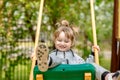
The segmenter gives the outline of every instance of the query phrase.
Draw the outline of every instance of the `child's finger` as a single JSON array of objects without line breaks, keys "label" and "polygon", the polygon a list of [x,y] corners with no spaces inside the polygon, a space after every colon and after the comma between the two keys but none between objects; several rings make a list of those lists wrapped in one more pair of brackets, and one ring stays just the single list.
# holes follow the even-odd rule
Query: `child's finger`
[{"label": "child's finger", "polygon": [[100,50],[99,46],[92,46],[92,50],[93,52],[96,48],[97,51],[101,51]]}]

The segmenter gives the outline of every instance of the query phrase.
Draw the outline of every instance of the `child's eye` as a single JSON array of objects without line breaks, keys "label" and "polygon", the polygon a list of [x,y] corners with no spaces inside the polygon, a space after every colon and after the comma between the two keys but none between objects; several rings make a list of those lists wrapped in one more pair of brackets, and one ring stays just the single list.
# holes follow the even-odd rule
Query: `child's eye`
[{"label": "child's eye", "polygon": [[61,42],[62,40],[61,39],[57,39],[57,41]]},{"label": "child's eye", "polygon": [[70,40],[65,40],[65,43],[68,43],[69,41]]}]

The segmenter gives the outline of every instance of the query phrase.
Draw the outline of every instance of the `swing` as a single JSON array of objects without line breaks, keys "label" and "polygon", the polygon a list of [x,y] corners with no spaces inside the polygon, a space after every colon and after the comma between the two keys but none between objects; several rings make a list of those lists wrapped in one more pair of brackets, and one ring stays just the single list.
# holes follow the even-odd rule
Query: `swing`
[{"label": "swing", "polygon": [[90,64],[85,63],[85,64],[72,65],[66,64],[61,64],[53,68],[52,68],[45,72],[41,72],[38,68],[38,66],[35,66],[34,69],[34,80],[95,80],[95,68]]},{"label": "swing", "polygon": [[[35,55],[32,60],[32,64],[31,71],[30,75],[29,80],[95,80],[95,70],[94,66],[88,63],[83,64],[71,65],[65,64],[61,64],[53,68],[48,69],[46,72],[42,72],[39,70],[37,65],[35,65],[36,57],[36,55]],[[38,42],[40,31],[41,22],[42,16],[42,12],[43,8],[44,0],[41,0],[39,13],[37,28],[36,35],[34,53],[35,54],[37,53],[35,52],[38,44]],[[93,4],[93,0],[90,0],[91,9],[92,23],[93,35],[94,45],[97,45],[96,35],[95,22],[94,17]],[[97,50],[95,50],[95,63],[99,64],[98,55]]]}]

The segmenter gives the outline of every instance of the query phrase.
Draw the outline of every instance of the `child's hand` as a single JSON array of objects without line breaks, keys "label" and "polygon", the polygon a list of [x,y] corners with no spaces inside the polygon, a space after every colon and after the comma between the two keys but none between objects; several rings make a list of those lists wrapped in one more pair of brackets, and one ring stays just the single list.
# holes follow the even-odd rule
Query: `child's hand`
[{"label": "child's hand", "polygon": [[95,52],[96,49],[99,53],[100,49],[98,45],[97,46],[93,45],[95,46],[92,46],[92,52]]},{"label": "child's hand", "polygon": [[35,54],[33,52],[30,57],[31,59],[32,61],[35,56]]}]

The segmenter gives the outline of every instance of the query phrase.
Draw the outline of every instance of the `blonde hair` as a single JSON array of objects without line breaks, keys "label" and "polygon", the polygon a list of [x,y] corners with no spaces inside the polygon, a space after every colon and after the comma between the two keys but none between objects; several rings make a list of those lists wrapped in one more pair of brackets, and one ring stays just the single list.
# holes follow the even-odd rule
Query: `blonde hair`
[{"label": "blonde hair", "polygon": [[74,26],[70,26],[68,21],[67,20],[63,20],[58,24],[57,22],[58,27],[56,31],[54,32],[53,41],[55,41],[55,40],[59,35],[61,32],[64,32],[66,37],[70,39],[72,42],[72,47],[74,45],[75,39],[75,34],[74,29],[76,29],[72,27]]}]

